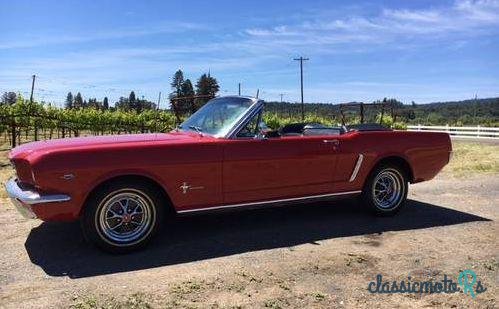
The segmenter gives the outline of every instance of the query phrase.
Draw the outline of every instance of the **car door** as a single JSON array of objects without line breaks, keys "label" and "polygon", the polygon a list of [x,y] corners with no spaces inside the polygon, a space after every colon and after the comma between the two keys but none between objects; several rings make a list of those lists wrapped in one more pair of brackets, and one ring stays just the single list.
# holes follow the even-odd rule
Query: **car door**
[{"label": "car door", "polygon": [[331,193],[333,189],[333,176],[336,163],[337,141],[334,137],[314,136],[297,136],[270,138],[253,138],[244,134],[228,140],[224,143],[223,170],[222,175],[223,181],[224,204],[233,204],[257,201],[266,201]]}]

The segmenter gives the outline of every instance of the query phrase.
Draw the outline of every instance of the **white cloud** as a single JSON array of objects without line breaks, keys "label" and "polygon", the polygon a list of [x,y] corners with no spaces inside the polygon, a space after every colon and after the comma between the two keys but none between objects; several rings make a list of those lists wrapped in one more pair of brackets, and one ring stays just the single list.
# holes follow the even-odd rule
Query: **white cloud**
[{"label": "white cloud", "polygon": [[[295,18],[280,19],[280,24],[264,28],[234,29],[233,33],[222,38],[216,36],[212,28],[191,23],[162,23],[96,33],[87,33],[71,36],[56,35],[32,40],[25,38],[11,42],[5,41],[0,42],[0,50],[60,44],[61,46],[92,41],[135,38],[151,35],[202,30],[206,35],[201,42],[180,44],[167,42],[163,45],[146,45],[129,48],[110,48],[104,44],[96,44],[96,49],[83,49],[77,52],[46,53],[43,57],[18,58],[15,62],[3,62],[4,72],[14,72],[0,77],[0,89],[29,89],[29,77],[35,72],[39,77],[40,89],[49,89],[56,94],[46,92],[46,96],[63,100],[65,92],[71,90],[111,96],[125,95],[130,90],[168,91],[168,80],[172,72],[180,67],[189,76],[195,78],[210,68],[217,76],[226,77],[229,83],[251,75],[257,82],[268,81],[268,76],[281,80],[275,85],[286,84],[283,80],[296,73],[296,63],[290,60],[293,56],[301,53],[323,61],[333,53],[356,53],[382,49],[427,49],[447,43],[447,47],[459,48],[478,36],[499,35],[499,0],[491,1],[457,1],[449,7],[435,6],[423,10],[395,9],[380,9],[372,16],[358,9],[351,11],[313,11]],[[431,89],[421,88],[415,89],[403,84],[387,83],[377,84],[367,80],[338,84],[332,88],[326,85],[307,90],[316,102],[325,97],[347,100],[365,100],[398,94],[396,89],[402,89],[417,100],[418,94]],[[273,94],[277,97],[279,93],[286,92],[293,97],[299,97],[295,90],[280,89]],[[392,88],[391,93],[382,92]]]},{"label": "white cloud", "polygon": [[441,20],[442,16],[440,12],[433,10],[434,11],[428,10],[415,11],[405,10],[391,10],[387,9],[383,11],[383,15],[387,17],[400,20],[411,21],[422,22],[437,23]]},{"label": "white cloud", "polygon": [[361,16],[349,16],[340,19],[336,18],[329,20],[323,14],[300,23],[292,25],[283,25],[271,28],[253,28],[246,31],[248,35],[267,44],[278,43],[282,45],[317,45],[351,43],[374,42],[384,43],[392,41],[400,43],[409,38],[417,37],[422,40],[446,37],[455,38],[484,34],[499,33],[499,1],[495,0],[481,1],[457,1],[450,7],[442,7],[423,10],[393,9],[384,9],[376,15],[371,17]]},{"label": "white cloud", "polygon": [[456,4],[456,9],[460,11],[464,14],[470,19],[479,21],[497,23],[499,19],[499,1],[495,0],[483,0],[475,1],[466,0],[462,1],[458,1]]}]

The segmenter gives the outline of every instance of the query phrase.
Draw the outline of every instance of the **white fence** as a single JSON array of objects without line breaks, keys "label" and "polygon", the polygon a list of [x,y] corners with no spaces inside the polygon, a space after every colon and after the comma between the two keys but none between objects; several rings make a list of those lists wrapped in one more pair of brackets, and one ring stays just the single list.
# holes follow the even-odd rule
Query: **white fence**
[{"label": "white fence", "polygon": [[499,139],[499,128],[497,127],[465,126],[467,127],[452,127],[447,125],[445,126],[435,126],[411,125],[407,127],[409,131],[437,132],[447,133],[452,136],[460,137],[465,138],[480,138]]}]

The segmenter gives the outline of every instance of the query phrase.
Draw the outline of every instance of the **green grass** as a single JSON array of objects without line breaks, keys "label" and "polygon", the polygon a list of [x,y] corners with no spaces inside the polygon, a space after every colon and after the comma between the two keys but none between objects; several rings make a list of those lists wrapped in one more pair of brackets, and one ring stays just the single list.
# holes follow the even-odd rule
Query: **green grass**
[{"label": "green grass", "polygon": [[484,143],[461,141],[453,141],[453,155],[451,160],[444,170],[449,172],[454,176],[460,177],[467,176],[471,174],[492,174],[499,173],[499,145],[488,144]]}]

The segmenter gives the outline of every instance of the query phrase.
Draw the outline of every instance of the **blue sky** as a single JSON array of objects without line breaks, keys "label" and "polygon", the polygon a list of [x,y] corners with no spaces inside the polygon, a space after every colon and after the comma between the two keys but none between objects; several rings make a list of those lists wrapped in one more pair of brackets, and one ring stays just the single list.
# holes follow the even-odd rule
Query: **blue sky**
[{"label": "blue sky", "polygon": [[470,98],[499,96],[499,0],[411,1],[191,1],[0,1],[0,91],[17,91],[28,95],[31,74],[38,75],[35,98],[61,105],[68,91],[80,92],[87,98],[108,96],[112,102],[134,90],[139,95],[156,102],[159,90],[164,94],[170,92],[169,82],[173,73],[180,67],[192,81],[208,70],[219,80],[222,94],[236,94],[238,81],[242,83],[243,94],[254,95],[259,88],[262,99],[277,100],[281,92],[287,101],[299,101],[299,65],[293,58],[302,55],[311,59],[305,63],[305,102],[327,102],[370,101],[392,96],[408,103],[413,100],[419,103]]}]

